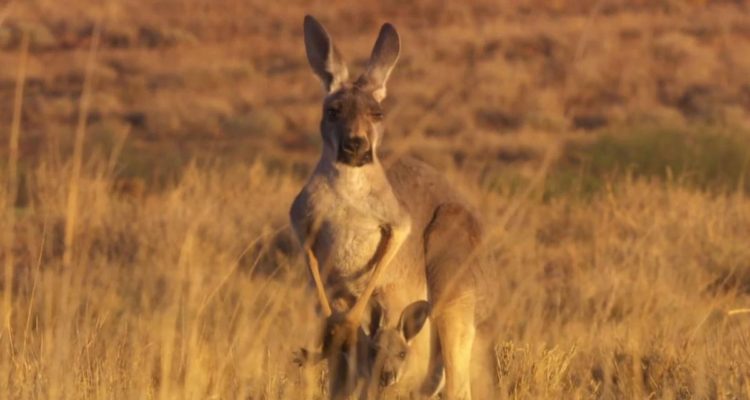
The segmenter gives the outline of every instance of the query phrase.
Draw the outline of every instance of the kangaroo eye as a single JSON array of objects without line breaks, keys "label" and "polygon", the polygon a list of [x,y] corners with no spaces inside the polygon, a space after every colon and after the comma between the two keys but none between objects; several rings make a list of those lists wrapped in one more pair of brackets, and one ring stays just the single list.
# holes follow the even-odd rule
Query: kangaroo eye
[{"label": "kangaroo eye", "polygon": [[340,114],[340,110],[337,108],[333,107],[329,107],[326,111],[326,115],[328,119],[333,120],[337,119],[338,118]]},{"label": "kangaroo eye", "polygon": [[376,120],[382,120],[383,118],[383,113],[379,111],[375,111],[370,114],[373,119]]},{"label": "kangaroo eye", "polygon": [[406,357],[406,353],[407,352],[403,351],[399,353],[398,356],[401,359],[405,359]]}]

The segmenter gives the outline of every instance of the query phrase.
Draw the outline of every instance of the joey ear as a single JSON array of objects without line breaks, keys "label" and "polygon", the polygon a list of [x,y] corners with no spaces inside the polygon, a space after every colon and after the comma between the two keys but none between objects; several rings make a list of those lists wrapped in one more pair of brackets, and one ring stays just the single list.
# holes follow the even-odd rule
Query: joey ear
[{"label": "joey ear", "polygon": [[399,322],[399,329],[407,342],[411,341],[421,330],[424,326],[429,315],[431,306],[427,301],[421,300],[413,303],[406,307],[402,313]]},{"label": "joey ear", "polygon": [[333,44],[332,40],[322,25],[312,16],[306,15],[304,19],[304,40],[308,61],[313,71],[320,79],[326,92],[330,93],[340,88],[343,83],[348,79],[348,70],[340,54]]},{"label": "joey ear", "polygon": [[383,326],[384,322],[384,312],[382,306],[377,302],[373,300],[371,307],[371,311],[369,314],[369,320],[367,314],[362,322],[362,329],[366,335],[370,337],[374,337]]},{"label": "joey ear", "polygon": [[378,102],[382,101],[386,96],[386,84],[391,72],[397,61],[400,53],[400,41],[399,36],[394,26],[389,23],[387,23],[382,26],[368,62],[366,71],[360,79],[359,82],[364,84],[371,89],[375,98]]}]

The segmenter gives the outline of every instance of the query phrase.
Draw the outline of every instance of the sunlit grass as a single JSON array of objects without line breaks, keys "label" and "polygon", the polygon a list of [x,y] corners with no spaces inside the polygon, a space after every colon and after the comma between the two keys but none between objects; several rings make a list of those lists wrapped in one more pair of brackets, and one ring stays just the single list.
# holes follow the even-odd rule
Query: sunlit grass
[{"label": "sunlit grass", "polygon": [[[303,265],[287,227],[286,209],[302,180],[271,172],[260,163],[220,170],[189,168],[180,181],[161,192],[137,199],[112,190],[112,184],[90,169],[81,179],[80,223],[70,266],[62,263],[66,168],[59,171],[41,167],[31,172],[32,192],[37,194],[16,221],[15,274],[10,322],[2,331],[0,369],[10,398],[297,398],[304,393],[321,393],[320,370],[299,370],[290,362],[293,349],[315,343],[320,323]],[[493,231],[513,196],[476,188],[469,193],[480,206],[491,235],[504,238],[488,248],[484,258],[496,275],[490,280],[492,315],[479,331],[498,351],[495,364],[480,372],[482,355],[477,355],[477,372],[491,377],[493,391],[477,397],[557,398],[574,396],[637,397],[677,395],[747,397],[747,334],[750,320],[735,311],[748,306],[750,201],[743,197],[705,194],[693,189],[634,181],[619,182],[616,193],[604,192],[585,202],[560,196],[552,201],[530,198],[510,221],[507,234]]]},{"label": "sunlit grass", "polygon": [[[394,21],[404,38],[404,52],[389,89],[384,152],[422,155],[438,167],[476,204],[490,241],[479,256],[487,271],[481,305],[488,310],[472,365],[477,399],[646,398],[750,399],[750,194],[746,103],[748,17],[741,8],[711,8],[702,2],[645,1],[606,4],[596,1],[431,3],[427,2],[318,5],[225,1],[108,3],[43,1],[0,5],[0,66],[0,97],[0,134],[0,176],[0,299],[0,399],[325,399],[325,368],[298,368],[291,362],[294,349],[317,345],[321,320],[302,259],[288,226],[287,209],[316,159],[320,92],[305,64],[299,24],[304,13],[320,14],[355,67],[362,64],[381,19]],[[94,58],[92,36],[97,18],[102,18],[102,45]],[[23,32],[29,32],[29,65],[23,64]],[[81,94],[90,93],[90,108],[82,107]]]}]

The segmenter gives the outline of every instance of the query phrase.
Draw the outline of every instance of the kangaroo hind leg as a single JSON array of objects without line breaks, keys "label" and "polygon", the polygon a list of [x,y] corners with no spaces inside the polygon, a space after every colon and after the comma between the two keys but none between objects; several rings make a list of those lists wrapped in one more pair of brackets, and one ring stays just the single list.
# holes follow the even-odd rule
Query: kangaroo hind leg
[{"label": "kangaroo hind leg", "polygon": [[460,203],[445,203],[436,208],[432,219],[425,232],[425,254],[430,300],[433,305],[433,322],[439,341],[440,351],[445,371],[445,394],[447,399],[456,400],[471,400],[471,357],[476,330],[475,325],[476,287],[473,254],[481,239],[482,234],[480,225],[476,217]]}]

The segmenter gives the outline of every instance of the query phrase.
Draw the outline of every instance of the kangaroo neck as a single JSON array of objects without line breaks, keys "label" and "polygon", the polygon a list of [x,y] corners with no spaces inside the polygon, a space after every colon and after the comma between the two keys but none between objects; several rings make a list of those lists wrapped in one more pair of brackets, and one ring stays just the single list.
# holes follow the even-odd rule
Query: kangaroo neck
[{"label": "kangaroo neck", "polygon": [[372,163],[358,167],[353,167],[330,161],[330,158],[322,157],[316,169],[316,173],[323,177],[327,185],[343,203],[356,208],[372,206],[376,203],[386,205],[390,207],[397,207],[397,202],[395,194],[390,184],[383,167],[379,160],[375,158]]},{"label": "kangaroo neck", "polygon": [[316,173],[325,177],[329,184],[333,187],[340,187],[349,191],[356,192],[377,186],[389,185],[386,176],[383,166],[376,157],[371,164],[355,167],[333,161],[328,157],[321,158],[316,168]]}]

